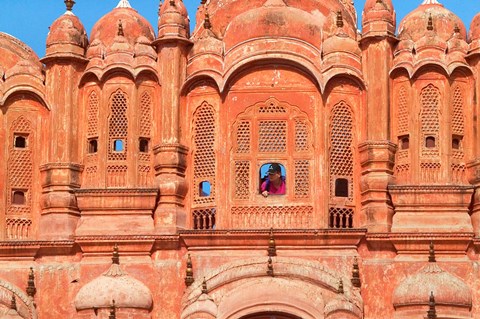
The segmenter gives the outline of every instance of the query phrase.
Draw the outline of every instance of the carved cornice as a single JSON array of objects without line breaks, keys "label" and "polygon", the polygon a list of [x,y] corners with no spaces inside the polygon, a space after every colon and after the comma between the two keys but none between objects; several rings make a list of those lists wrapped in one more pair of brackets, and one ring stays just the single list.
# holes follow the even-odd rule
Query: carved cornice
[{"label": "carved cornice", "polygon": [[58,162],[56,163],[47,163],[40,166],[40,171],[44,171],[54,169],[65,169],[65,168],[73,170],[80,172],[82,172],[85,166],[77,163],[62,163]]},{"label": "carved cornice", "polygon": [[365,148],[389,148],[393,150],[395,150],[398,148],[397,144],[394,143],[388,140],[379,141],[375,140],[368,140],[359,144],[359,146],[358,146],[360,151]]},{"label": "carved cornice", "polygon": [[423,192],[426,193],[430,193],[432,192],[439,193],[464,192],[469,191],[473,191],[474,187],[469,185],[389,185],[388,188],[389,191],[408,193],[414,192],[415,193]]},{"label": "carved cornice", "polygon": [[153,151],[154,155],[155,155],[166,152],[177,152],[181,154],[187,155],[189,150],[190,149],[186,146],[178,143],[173,143],[169,144],[165,143],[166,144],[161,144],[154,146]]},{"label": "carved cornice", "polygon": [[90,195],[94,196],[111,195],[128,195],[128,196],[137,194],[142,195],[146,194],[149,195],[153,195],[158,193],[158,189],[154,188],[126,188],[122,189],[118,188],[110,188],[108,189],[78,189],[74,191],[77,194],[86,196]]}]

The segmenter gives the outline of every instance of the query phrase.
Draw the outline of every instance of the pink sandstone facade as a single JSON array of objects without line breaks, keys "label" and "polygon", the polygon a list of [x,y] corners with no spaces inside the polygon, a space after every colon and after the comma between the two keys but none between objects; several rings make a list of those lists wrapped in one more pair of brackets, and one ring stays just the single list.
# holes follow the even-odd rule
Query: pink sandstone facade
[{"label": "pink sandstone facade", "polygon": [[[23,42],[0,32],[0,318],[47,319],[299,319],[463,319],[480,317],[480,13],[472,20],[469,31],[458,17],[435,0],[426,0],[397,25],[392,0],[366,0],[360,29],[351,0],[199,0],[195,30],[190,34],[189,18],[182,0],[166,0],[160,4],[157,31],[124,0],[97,22],[89,35],[72,11],[73,1],[66,0],[67,12],[52,23],[46,42],[46,56],[40,59]],[[260,186],[271,163],[280,164],[286,194],[262,196]]]}]

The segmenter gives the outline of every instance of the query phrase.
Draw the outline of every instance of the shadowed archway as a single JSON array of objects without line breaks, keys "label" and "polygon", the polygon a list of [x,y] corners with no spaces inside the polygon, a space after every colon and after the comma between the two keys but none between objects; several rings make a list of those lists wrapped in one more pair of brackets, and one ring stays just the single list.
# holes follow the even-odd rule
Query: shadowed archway
[{"label": "shadowed archway", "polygon": [[296,316],[290,315],[284,313],[276,312],[261,312],[263,313],[259,313],[245,316],[240,318],[241,319],[301,319],[301,318]]}]

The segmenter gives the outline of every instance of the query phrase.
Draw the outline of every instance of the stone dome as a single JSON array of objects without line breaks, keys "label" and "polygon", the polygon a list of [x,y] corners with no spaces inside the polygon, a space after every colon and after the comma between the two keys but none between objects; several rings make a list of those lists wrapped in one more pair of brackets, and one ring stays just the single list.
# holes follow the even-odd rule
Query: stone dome
[{"label": "stone dome", "polygon": [[401,39],[410,39],[415,42],[424,36],[428,26],[430,17],[432,22],[433,30],[441,40],[446,41],[450,39],[457,27],[462,38],[466,40],[466,29],[461,19],[456,15],[447,9],[436,0],[425,0],[419,7],[411,12],[399,23],[398,36]]},{"label": "stone dome", "polygon": [[40,68],[41,66],[40,62],[38,57],[32,49],[23,42],[16,38],[6,33],[0,32],[0,54],[2,62],[2,67],[5,71],[13,67],[22,60],[26,60],[36,65]]},{"label": "stone dome", "polygon": [[[247,11],[234,18],[227,27],[223,39],[225,43],[226,50],[238,44],[253,38],[272,37],[289,37],[298,38],[319,47],[322,39],[322,21],[315,16],[301,9],[293,7],[287,6],[283,0],[268,0],[263,6],[253,9]],[[299,32],[299,30],[308,30],[308,32]]]},{"label": "stone dome", "polygon": [[470,25],[469,35],[469,39],[470,41],[480,39],[480,13],[478,13],[473,19]]},{"label": "stone dome", "polygon": [[74,50],[75,52],[75,48],[64,47],[59,49],[59,45],[71,45],[80,48],[77,53],[83,54],[88,42],[85,29],[79,18],[70,11],[65,11],[67,12],[53,22],[47,37],[46,48],[47,55],[55,53],[59,53],[57,51]]},{"label": "stone dome", "polygon": [[380,3],[376,0],[367,0],[364,7],[362,20],[363,24],[367,23],[371,21],[382,20],[392,23],[395,23],[395,13],[393,5],[391,0],[382,0]]},{"label": "stone dome", "polygon": [[118,34],[119,25],[122,25],[124,37],[132,46],[136,43],[137,39],[142,36],[147,38],[149,41],[153,41],[155,37],[153,29],[150,23],[135,10],[128,5],[122,5],[122,0],[117,7],[105,15],[98,21],[97,21],[92,30],[90,41],[92,43],[97,40],[104,44],[105,47],[110,47]]},{"label": "stone dome", "polygon": [[470,288],[459,278],[449,273],[444,271],[434,262],[429,262],[428,265],[415,274],[408,277],[398,285],[393,294],[393,307],[413,305],[428,305],[430,293],[434,293],[437,305],[449,305],[463,307],[471,307],[472,303],[472,297]]},{"label": "stone dome", "polygon": [[189,19],[187,13],[186,7],[181,0],[168,0],[163,3],[160,9],[160,13],[158,23],[158,38],[169,37],[176,37],[189,38],[190,34]]},{"label": "stone dome", "polygon": [[75,306],[77,310],[97,308],[109,308],[114,299],[118,308],[126,308],[151,309],[153,302],[150,290],[141,282],[131,277],[122,270],[119,265],[115,263],[111,265],[110,269],[99,277],[88,283],[80,289],[75,299]]}]

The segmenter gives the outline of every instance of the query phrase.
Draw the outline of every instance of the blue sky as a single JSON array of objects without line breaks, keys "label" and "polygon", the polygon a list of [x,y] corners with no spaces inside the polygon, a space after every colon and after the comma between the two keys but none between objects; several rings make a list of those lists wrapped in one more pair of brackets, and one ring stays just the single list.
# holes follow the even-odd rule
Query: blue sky
[{"label": "blue sky", "polygon": [[[62,0],[0,0],[0,31],[13,35],[27,44],[42,58],[45,53],[45,44],[48,28],[56,18],[65,12],[65,6]],[[119,0],[77,0],[73,11],[82,21],[89,35],[95,22],[115,7]],[[460,16],[468,29],[473,16],[480,11],[480,0],[439,0],[444,6]],[[148,19],[156,31],[157,25],[157,13],[159,0],[129,0],[132,6],[139,11],[141,15]],[[397,23],[408,13],[420,5],[423,0],[393,0],[397,15]],[[193,19],[200,0],[184,0],[191,18]],[[355,0],[357,11],[360,18],[365,0]]]}]

